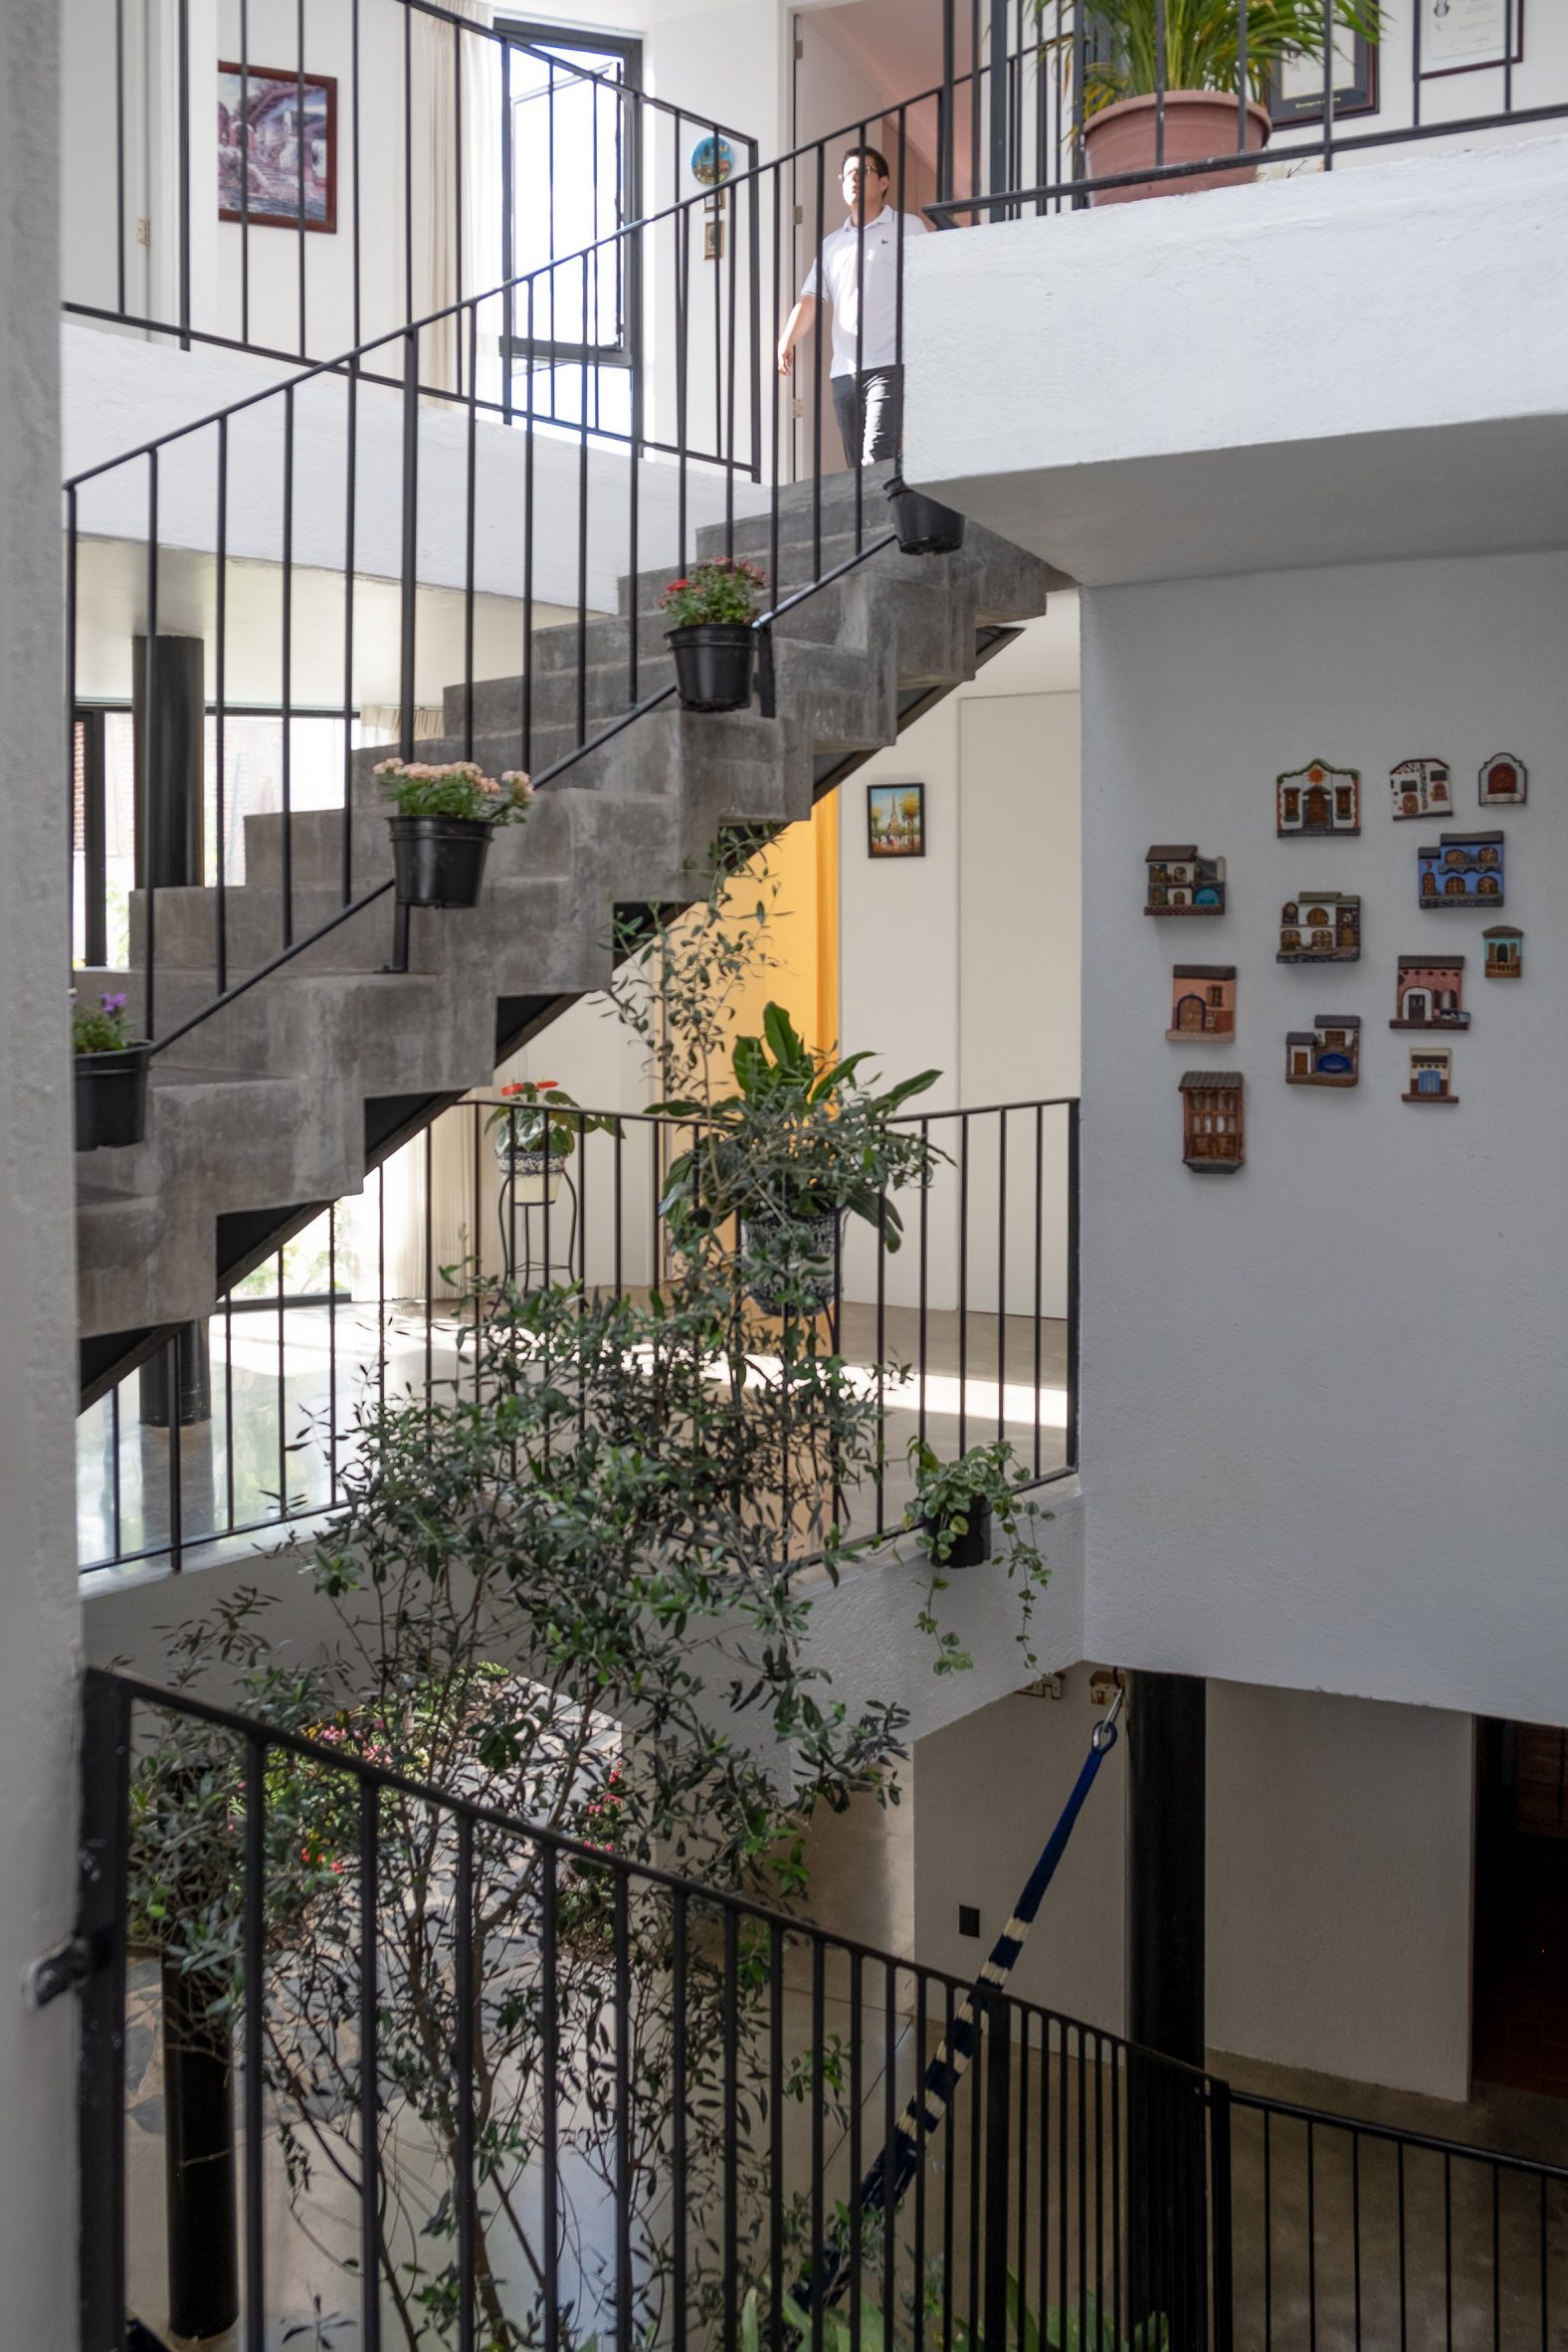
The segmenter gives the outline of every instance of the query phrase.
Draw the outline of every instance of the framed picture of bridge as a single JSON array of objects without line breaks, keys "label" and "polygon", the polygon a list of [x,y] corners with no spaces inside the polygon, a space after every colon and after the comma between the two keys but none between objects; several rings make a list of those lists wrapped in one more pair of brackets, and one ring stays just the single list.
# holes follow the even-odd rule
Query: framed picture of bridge
[{"label": "framed picture of bridge", "polygon": [[917,858],[925,855],[924,820],[924,787],[922,783],[868,785],[868,851],[873,859]]},{"label": "framed picture of bridge", "polygon": [[218,67],[219,217],[222,221],[299,230],[331,234],[336,230],[336,78],[221,60]]}]

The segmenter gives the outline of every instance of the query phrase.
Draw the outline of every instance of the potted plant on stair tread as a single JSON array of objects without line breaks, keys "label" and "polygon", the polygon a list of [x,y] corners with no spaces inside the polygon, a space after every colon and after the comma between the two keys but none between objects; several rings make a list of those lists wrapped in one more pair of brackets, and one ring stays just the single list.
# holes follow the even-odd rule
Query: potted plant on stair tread
[{"label": "potted plant on stair tread", "polygon": [[490,837],[499,826],[524,820],[534,795],[528,777],[520,771],[505,771],[498,780],[486,775],[476,762],[414,763],[393,756],[376,764],[374,771],[397,811],[390,819],[398,901],[409,906],[472,908],[478,903]]},{"label": "potted plant on stair tread", "polygon": [[[1242,0],[1096,0],[1091,14],[1100,54],[1083,66],[1083,143],[1085,176],[1099,179],[1238,154],[1239,161],[1178,178],[1092,190],[1089,204],[1096,206],[1241,184],[1255,177],[1255,165],[1240,155],[1254,156],[1267,144],[1273,125],[1264,100],[1281,66],[1324,58],[1326,25],[1376,42],[1379,32],[1379,0],[1245,0],[1245,113],[1242,109]],[[1078,34],[1063,27],[1067,0],[1033,0],[1040,26],[1056,25],[1043,42],[1065,68],[1071,64]]]},{"label": "potted plant on stair tread", "polygon": [[684,709],[697,712],[724,712],[750,707],[754,650],[753,622],[758,592],[767,584],[764,571],[745,560],[725,557],[697,564],[689,575],[675,581],[665,590],[661,606],[674,624],[666,633],[676,664],[679,696]]},{"label": "potted plant on stair tread", "polygon": [[485,1124],[503,1177],[510,1178],[517,1205],[553,1203],[559,1192],[567,1160],[576,1152],[578,1137],[589,1132],[620,1133],[619,1122],[611,1115],[584,1112],[572,1096],[549,1079],[509,1081],[499,1089],[503,1100],[492,1109]]},{"label": "potted plant on stair tread", "polygon": [[103,991],[95,1010],[76,1002],[73,991],[74,1103],[75,1149],[80,1152],[104,1147],[123,1148],[141,1143],[145,1132],[147,1087],[151,1043],[127,1036],[126,995]]},{"label": "potted plant on stair tread", "polygon": [[700,1122],[694,1141],[670,1165],[659,1207],[676,1246],[688,1250],[734,1218],[737,1224],[737,1261],[747,1292],[764,1314],[821,1313],[833,1302],[844,1218],[855,1214],[871,1225],[890,1253],[899,1248],[902,1221],[890,1195],[899,1185],[928,1182],[939,1153],[912,1127],[893,1124],[902,1104],[934,1083],[939,1073],[927,1070],[878,1094],[861,1084],[857,1072],[871,1057],[863,1051],[838,1062],[812,1051],[777,1003],[764,1009],[762,1035],[738,1037],[732,1051],[733,1091],[715,1101],[672,1101],[653,1106],[657,1114]]}]

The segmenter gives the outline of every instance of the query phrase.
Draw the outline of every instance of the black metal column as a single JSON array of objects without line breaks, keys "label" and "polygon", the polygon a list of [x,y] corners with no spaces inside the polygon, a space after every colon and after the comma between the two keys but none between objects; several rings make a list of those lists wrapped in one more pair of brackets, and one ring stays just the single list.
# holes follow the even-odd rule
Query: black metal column
[{"label": "black metal column", "polygon": [[138,888],[199,886],[203,881],[204,645],[201,639],[159,635],[156,641],[155,691],[147,693],[147,638],[138,635],[133,641],[133,729],[136,808],[146,812],[146,827],[138,826],[135,850],[135,881]]},{"label": "black metal column", "polygon": [[1128,2266],[1131,2319],[1165,2318],[1171,2352],[1201,2352],[1206,2342],[1206,2120],[1201,2077],[1205,2048],[1206,1683],[1197,1677],[1139,1672],[1133,1679],[1128,1724],[1128,1825],[1126,1874],[1127,2035],[1134,2048],[1128,2061]]},{"label": "black metal column", "polygon": [[[135,882],[142,889],[200,886],[204,880],[204,645],[201,639],[158,634],[155,642],[153,692],[148,694],[147,637],[133,639],[133,736],[136,809],[142,813],[135,842]],[[139,1414],[144,1426],[167,1429],[176,1410],[181,1427],[211,1418],[210,1360],[207,1325],[195,1322],[182,1328],[177,1348],[160,1348],[139,1376]],[[171,1379],[170,1355],[178,1353],[177,1379]]]}]

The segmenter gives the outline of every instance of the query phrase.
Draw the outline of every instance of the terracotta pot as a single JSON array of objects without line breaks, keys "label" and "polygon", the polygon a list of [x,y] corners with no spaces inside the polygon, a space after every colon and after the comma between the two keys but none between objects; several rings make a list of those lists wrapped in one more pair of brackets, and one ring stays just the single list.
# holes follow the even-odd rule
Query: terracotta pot
[{"label": "terracotta pot", "polygon": [[[1084,126],[1085,174],[1092,179],[1157,168],[1158,100],[1153,96],[1130,98],[1099,110]],[[1164,98],[1163,165],[1188,163],[1238,150],[1238,112],[1236,97],[1220,92],[1172,91]],[[1147,184],[1129,184],[1090,193],[1089,204],[1098,206],[1246,184],[1256,177],[1255,165],[1240,160],[1233,166]],[[1247,103],[1247,150],[1254,155],[1268,143],[1272,126],[1267,111],[1255,102]]]}]

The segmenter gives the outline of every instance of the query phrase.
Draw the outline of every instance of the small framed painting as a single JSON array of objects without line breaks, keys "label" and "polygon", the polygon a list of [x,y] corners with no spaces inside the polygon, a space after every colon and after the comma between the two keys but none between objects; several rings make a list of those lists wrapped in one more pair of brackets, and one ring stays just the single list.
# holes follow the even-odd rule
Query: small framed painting
[{"label": "small framed painting", "polygon": [[[1371,113],[1378,110],[1378,47],[1365,36],[1342,29],[1335,32],[1333,55],[1333,117]],[[1277,128],[1323,121],[1325,69],[1321,55],[1302,55],[1281,61],[1271,83],[1268,101],[1272,123]]]},{"label": "small framed painting", "polygon": [[336,231],[336,78],[221,61],[218,67],[218,130],[219,220],[299,230],[330,234]]},{"label": "small framed painting", "polygon": [[1522,62],[1524,0],[1418,0],[1416,15],[1420,79],[1427,79],[1502,66],[1508,62]]},{"label": "small framed painting", "polygon": [[868,850],[872,859],[918,858],[925,854],[923,782],[867,786]]}]

